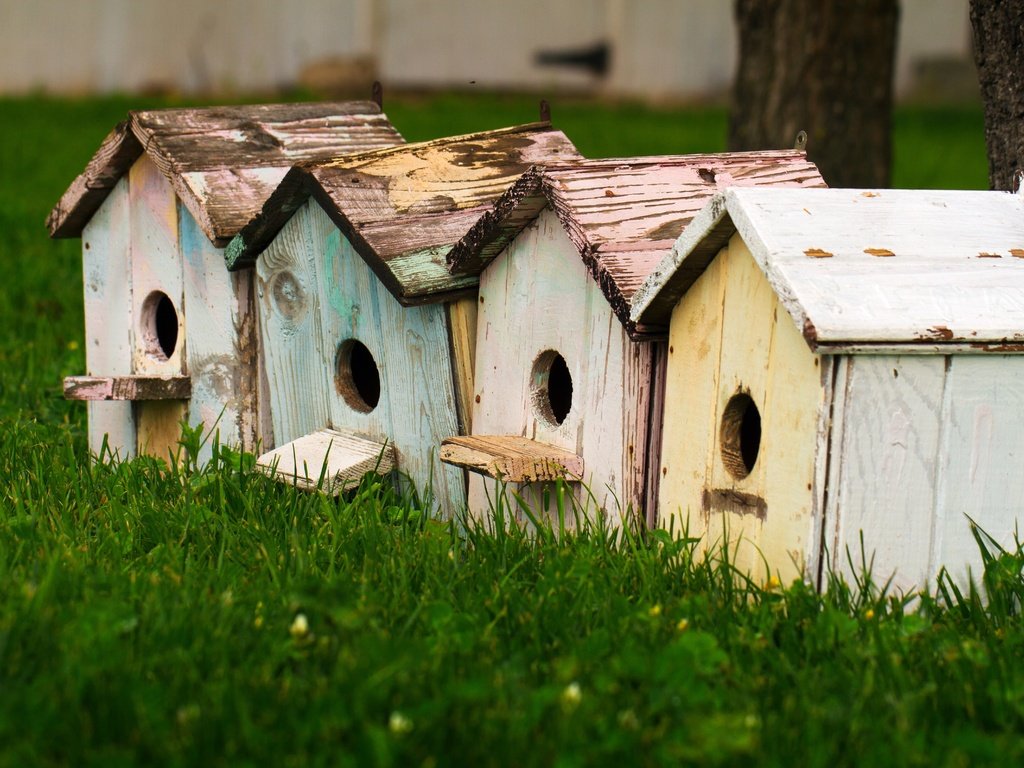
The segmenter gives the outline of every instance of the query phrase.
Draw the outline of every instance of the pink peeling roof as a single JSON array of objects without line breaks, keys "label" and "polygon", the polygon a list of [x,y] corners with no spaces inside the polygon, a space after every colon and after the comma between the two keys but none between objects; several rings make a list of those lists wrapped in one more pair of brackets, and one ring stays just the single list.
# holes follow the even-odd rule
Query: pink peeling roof
[{"label": "pink peeling roof", "polygon": [[634,292],[667,254],[686,225],[718,190],[733,186],[822,187],[826,185],[816,167],[802,151],[793,150],[623,159],[585,160],[534,168],[494,204],[448,255],[449,270],[456,275],[478,274],[545,206],[553,209],[619,318],[632,335],[644,335],[630,320],[630,305]]},{"label": "pink peeling roof", "polygon": [[404,143],[402,139],[375,102],[357,101],[134,111],[107,136],[83,172],[72,183],[46,219],[52,237],[76,237],[131,165],[146,152],[167,178],[209,239],[220,247],[226,244],[259,210],[292,165],[299,162],[322,159]]}]

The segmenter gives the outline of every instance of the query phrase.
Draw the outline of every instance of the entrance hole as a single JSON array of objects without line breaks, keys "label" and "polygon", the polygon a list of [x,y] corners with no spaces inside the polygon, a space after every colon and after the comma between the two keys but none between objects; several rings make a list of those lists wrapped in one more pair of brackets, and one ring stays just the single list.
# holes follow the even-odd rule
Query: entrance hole
[{"label": "entrance hole", "polygon": [[173,355],[177,347],[179,328],[178,314],[171,299],[162,291],[152,291],[142,304],[141,334],[144,350],[150,356],[161,361],[166,361]]},{"label": "entrance hole", "polygon": [[761,434],[761,417],[754,401],[749,394],[741,392],[730,398],[723,413],[720,431],[721,452],[723,463],[729,473],[736,479],[742,479],[748,476],[755,466],[759,453]]},{"label": "entrance hole", "polygon": [[348,405],[355,410],[364,413],[368,413],[375,409],[379,402],[381,388],[379,371],[373,355],[363,343],[355,339],[348,339],[339,346],[336,358],[336,369],[335,382],[337,391]]},{"label": "entrance hole", "polygon": [[551,424],[557,426],[563,423],[572,407],[573,382],[566,361],[561,354],[553,350],[546,350],[535,360],[532,373],[532,388],[534,404],[541,417]]}]

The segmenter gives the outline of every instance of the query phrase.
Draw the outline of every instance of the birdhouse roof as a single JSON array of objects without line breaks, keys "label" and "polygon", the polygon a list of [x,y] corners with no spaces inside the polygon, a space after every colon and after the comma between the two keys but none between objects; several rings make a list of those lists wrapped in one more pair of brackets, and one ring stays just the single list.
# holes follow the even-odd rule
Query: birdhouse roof
[{"label": "birdhouse roof", "polygon": [[398,144],[404,141],[375,102],[355,101],[320,103],[172,109],[133,112],[108,135],[81,174],[74,181],[48,216],[47,224],[52,237],[76,237],[131,165],[145,152],[161,170],[209,239],[220,247],[226,244],[258,211],[294,163]]},{"label": "birdhouse roof", "polygon": [[715,197],[690,224],[671,251],[635,295],[633,322],[666,328],[675,305],[737,231],[811,348],[821,352],[869,352],[896,349],[1024,352],[1024,198],[1003,192],[955,191],[808,189],[731,189]]},{"label": "birdhouse roof", "polygon": [[785,185],[792,186],[825,186],[820,173],[803,152],[795,150],[618,159],[584,160],[532,169],[488,210],[451,252],[448,265],[454,275],[478,275],[530,221],[548,206],[552,208],[618,317],[632,336],[646,335],[630,320],[630,308],[635,290],[671,249],[679,234],[716,191],[729,186]]},{"label": "birdhouse roof", "polygon": [[404,305],[442,300],[477,285],[477,277],[449,274],[445,258],[450,248],[468,231],[487,208],[536,163],[563,161],[580,156],[568,138],[545,122],[400,146],[324,162],[309,163],[294,167],[267,201],[258,217],[241,230],[226,252],[231,270],[253,263],[293,214],[311,196],[315,198],[391,292]]}]

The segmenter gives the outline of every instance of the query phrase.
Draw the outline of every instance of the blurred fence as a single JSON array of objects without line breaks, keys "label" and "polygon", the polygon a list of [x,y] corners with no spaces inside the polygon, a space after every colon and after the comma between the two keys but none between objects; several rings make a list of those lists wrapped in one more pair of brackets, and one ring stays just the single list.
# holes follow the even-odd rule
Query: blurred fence
[{"label": "blurred fence", "polygon": [[[57,93],[168,91],[203,93],[274,90],[303,84],[328,90],[360,89],[377,77],[390,87],[433,88],[466,87],[569,90],[650,98],[688,99],[718,96],[729,87],[738,53],[728,0],[475,0],[79,0],[0,0],[0,94],[40,90]],[[971,90],[973,82],[967,0],[904,0],[897,72],[897,92]]]}]

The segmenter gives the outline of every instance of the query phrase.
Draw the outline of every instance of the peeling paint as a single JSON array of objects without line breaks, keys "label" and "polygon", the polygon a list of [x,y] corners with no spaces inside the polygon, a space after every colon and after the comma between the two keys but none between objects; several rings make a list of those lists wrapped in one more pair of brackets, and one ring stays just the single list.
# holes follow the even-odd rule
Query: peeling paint
[{"label": "peeling paint", "polygon": [[895,255],[891,250],[882,248],[864,248],[864,253],[872,256],[879,257],[894,257]]},{"label": "peeling paint", "polygon": [[831,258],[835,254],[818,248],[809,248],[804,251],[805,255],[811,258]]}]

